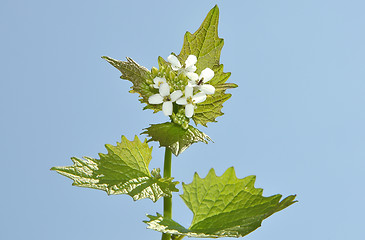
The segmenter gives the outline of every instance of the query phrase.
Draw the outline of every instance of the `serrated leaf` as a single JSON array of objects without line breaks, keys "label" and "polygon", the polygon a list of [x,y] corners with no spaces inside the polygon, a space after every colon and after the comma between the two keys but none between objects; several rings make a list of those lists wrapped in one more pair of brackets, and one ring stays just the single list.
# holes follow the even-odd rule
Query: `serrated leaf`
[{"label": "serrated leaf", "polygon": [[73,180],[75,186],[97,189],[105,191],[109,194],[128,194],[135,200],[149,198],[155,202],[161,197],[172,197],[171,193],[179,190],[175,187],[179,182],[172,182],[173,178],[160,178],[152,176],[148,168],[151,159],[152,147],[150,148],[146,142],[141,142],[136,135],[134,140],[130,141],[124,136],[122,136],[122,141],[115,146],[106,144],[107,154],[99,153],[100,160],[88,157],[82,159],[74,157],[70,159],[75,163],[71,166],[61,167],[54,167],[51,169]]},{"label": "serrated leaf", "polygon": [[127,61],[121,61],[105,56],[101,57],[104,59],[116,68],[122,73],[121,78],[127,80],[132,81],[133,85],[130,92],[133,93],[138,93],[141,97],[140,101],[147,104],[149,97],[157,92],[150,88],[147,82],[148,79],[151,79],[151,72],[145,67],[141,66],[132,59],[127,57]]},{"label": "serrated leaf", "polygon": [[238,87],[238,85],[233,83],[226,83],[226,82],[231,75],[231,73],[224,73],[223,70],[223,66],[222,64],[218,66],[220,67],[215,68],[215,77],[211,80],[209,82],[210,84],[215,86],[217,92],[218,91],[224,91],[230,88],[234,88]]},{"label": "serrated leaf", "polygon": [[198,174],[194,174],[194,181],[190,184],[183,184],[184,193],[181,196],[184,201],[194,215],[191,226],[187,229],[170,219],[166,219],[158,213],[157,216],[147,215],[151,219],[147,222],[148,228],[165,233],[191,237],[203,237],[207,238],[228,237],[243,237],[261,226],[261,222],[272,214],[281,210],[289,206],[294,203],[295,195],[291,195],[280,201],[282,196],[278,194],[270,197],[262,197],[263,190],[254,187],[255,180],[255,176],[249,176],[242,179],[238,179],[235,174],[234,167],[230,168],[220,177],[216,176],[214,169],[211,169],[204,179],[200,178]]},{"label": "serrated leaf", "polygon": [[221,111],[223,104],[231,95],[225,93],[226,89],[238,87],[236,84],[226,83],[231,73],[223,73],[223,64],[220,64],[220,56],[224,41],[223,39],[218,37],[219,8],[216,5],[208,14],[198,30],[193,34],[186,32],[182,49],[178,57],[184,63],[188,56],[192,54],[196,56],[198,60],[196,65],[197,67],[197,73],[199,73],[206,68],[212,69],[215,73],[214,78],[208,82],[216,88],[216,93],[208,97],[209,99],[202,104],[198,104],[194,114],[192,118],[196,124],[200,124],[206,127],[208,122],[216,122],[216,118],[224,114]]},{"label": "serrated leaf", "polygon": [[207,99],[203,102],[198,105],[200,106],[196,108],[192,119],[194,120],[195,124],[201,123],[204,127],[209,122],[216,122],[216,117],[224,114],[221,111],[224,102],[228,100],[231,96],[231,94],[226,94],[222,92],[220,93],[217,91],[215,94],[211,95],[207,95]]},{"label": "serrated leaf", "polygon": [[167,147],[171,150],[173,154],[177,156],[187,149],[191,145],[197,142],[201,142],[208,143],[208,141],[212,141],[209,136],[200,131],[192,126],[189,125],[188,129],[184,129],[179,125],[174,123],[168,122],[161,124],[151,124],[151,126],[145,129],[145,131],[141,134],[146,134],[151,138],[147,141],[156,141],[160,143],[160,147]]},{"label": "serrated leaf", "polygon": [[212,8],[197,31],[193,34],[186,32],[182,49],[178,57],[184,61],[185,61],[190,54],[195,55],[198,59],[196,66],[200,71],[207,67],[212,69],[219,66],[220,56],[222,48],[224,44],[224,40],[218,37],[219,10],[217,5]]}]

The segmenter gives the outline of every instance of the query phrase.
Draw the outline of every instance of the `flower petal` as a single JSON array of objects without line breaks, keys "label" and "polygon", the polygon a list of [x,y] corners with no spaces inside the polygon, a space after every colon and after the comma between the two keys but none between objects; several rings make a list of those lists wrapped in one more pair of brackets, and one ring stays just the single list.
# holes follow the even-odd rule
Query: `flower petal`
[{"label": "flower petal", "polygon": [[154,88],[159,88],[159,87],[162,83],[166,83],[166,79],[164,78],[158,77],[156,77],[153,79],[154,85],[153,84]]},{"label": "flower petal", "polygon": [[205,101],[206,99],[206,94],[202,92],[200,92],[196,94],[192,97],[193,102],[196,103],[200,103]]},{"label": "flower petal", "polygon": [[164,97],[170,95],[170,85],[169,87],[168,83],[162,83],[160,86],[159,91],[161,96]]},{"label": "flower petal", "polygon": [[186,67],[185,70],[187,73],[190,72],[195,72],[197,68],[196,66],[188,66],[190,67]]},{"label": "flower petal", "polygon": [[175,91],[172,93],[171,93],[170,97],[172,102],[174,102],[180,98],[183,94],[181,90],[177,90]]},{"label": "flower petal", "polygon": [[191,72],[187,72],[186,75],[189,79],[190,80],[194,82],[197,82],[199,78],[198,74]]},{"label": "flower petal", "polygon": [[156,94],[151,96],[150,96],[148,100],[149,103],[152,104],[161,104],[163,102],[163,98],[160,94]]},{"label": "flower petal", "polygon": [[188,86],[193,87],[193,88],[198,86],[195,81],[189,81],[188,84]]},{"label": "flower petal", "polygon": [[186,105],[187,104],[187,100],[186,97],[182,97],[184,98],[180,98],[175,102],[179,105]]},{"label": "flower petal", "polygon": [[191,118],[193,116],[194,112],[194,105],[192,104],[187,104],[185,107],[185,116],[189,118]]},{"label": "flower petal", "polygon": [[201,73],[199,78],[202,79],[203,77],[203,82],[205,83],[212,79],[214,76],[214,71],[209,68],[205,68],[207,69],[204,69]]},{"label": "flower petal", "polygon": [[161,81],[161,78],[159,77],[155,77],[153,80],[154,83],[157,84],[159,84],[157,83]]},{"label": "flower petal", "polygon": [[168,55],[167,61],[171,63],[173,70],[178,70],[173,68],[180,68],[182,67],[180,63],[180,62],[176,56],[172,55],[170,55],[169,57]]},{"label": "flower petal", "polygon": [[196,64],[197,62],[197,57],[194,55],[189,55],[186,61],[185,60],[185,64],[186,68],[190,67]]},{"label": "flower petal", "polygon": [[197,74],[193,72],[187,72],[186,75],[190,80],[197,81],[199,78],[198,74]]},{"label": "flower petal", "polygon": [[204,84],[200,86],[199,89],[200,90],[204,93],[207,94],[214,94],[215,92],[215,87],[211,85],[207,84]]},{"label": "flower petal", "polygon": [[172,114],[173,109],[173,105],[171,101],[168,101],[164,102],[162,106],[162,110],[165,116],[168,116]]},{"label": "flower petal", "polygon": [[193,87],[189,85],[188,84],[185,88],[185,95],[188,99],[188,97],[192,97],[193,95]]}]

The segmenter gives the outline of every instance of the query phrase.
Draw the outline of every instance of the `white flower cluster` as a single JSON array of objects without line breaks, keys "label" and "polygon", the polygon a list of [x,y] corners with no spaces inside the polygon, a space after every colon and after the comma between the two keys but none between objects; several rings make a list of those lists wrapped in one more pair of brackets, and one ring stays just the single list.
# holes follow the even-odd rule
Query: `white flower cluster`
[{"label": "white flower cluster", "polygon": [[176,102],[176,104],[185,106],[185,117],[192,118],[196,104],[206,101],[207,94],[214,94],[215,90],[214,86],[206,83],[214,77],[214,71],[209,68],[204,69],[199,76],[195,71],[197,70],[195,65],[197,62],[197,57],[193,55],[189,55],[183,66],[175,55],[170,55],[167,59],[171,66],[172,70],[176,71],[178,74],[182,73],[189,79],[188,83],[185,87],[184,93],[180,90],[176,90],[171,93],[170,87],[165,78],[163,77],[155,77],[153,80],[154,83],[153,88],[159,89],[159,93],[151,96],[147,101],[151,104],[162,104],[162,111],[167,116],[172,115],[173,111],[173,102]]}]

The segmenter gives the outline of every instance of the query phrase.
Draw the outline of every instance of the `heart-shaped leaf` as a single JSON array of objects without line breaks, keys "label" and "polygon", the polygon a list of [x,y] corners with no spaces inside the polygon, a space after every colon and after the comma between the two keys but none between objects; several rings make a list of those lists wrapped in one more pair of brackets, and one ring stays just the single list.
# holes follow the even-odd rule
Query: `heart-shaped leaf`
[{"label": "heart-shaped leaf", "polygon": [[176,186],[179,182],[172,182],[173,178],[162,178],[157,174],[151,175],[148,166],[151,159],[152,146],[151,149],[146,142],[141,142],[136,135],[134,141],[129,141],[126,137],[122,136],[122,141],[115,146],[111,145],[106,145],[108,152],[107,154],[99,153],[100,160],[88,157],[82,159],[74,157],[70,159],[75,163],[71,166],[61,167],[54,167],[51,169],[75,181],[73,185],[77,186],[97,189],[106,191],[109,194],[128,194],[135,200],[149,198],[155,202],[161,197],[172,197],[172,191],[178,192]]},{"label": "heart-shaped leaf", "polygon": [[268,197],[262,197],[263,190],[254,187],[255,180],[255,176],[249,176],[242,179],[238,179],[235,174],[234,167],[230,168],[220,177],[216,176],[214,169],[211,169],[206,177],[202,179],[198,174],[194,174],[194,181],[190,184],[183,184],[184,193],[181,196],[184,201],[194,215],[190,228],[185,228],[171,219],[165,218],[159,214],[156,216],[147,215],[151,219],[147,222],[148,228],[168,234],[181,235],[176,239],[181,239],[183,236],[212,238],[223,237],[243,237],[261,226],[262,221],[274,213],[284,209],[294,203],[295,195],[291,195],[280,201],[282,196],[279,194]]}]

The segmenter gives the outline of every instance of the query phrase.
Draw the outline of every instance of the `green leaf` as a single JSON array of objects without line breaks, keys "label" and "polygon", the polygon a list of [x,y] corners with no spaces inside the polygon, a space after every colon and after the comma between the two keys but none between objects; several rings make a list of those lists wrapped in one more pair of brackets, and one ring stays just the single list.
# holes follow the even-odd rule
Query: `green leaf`
[{"label": "green leaf", "polygon": [[135,200],[149,198],[155,202],[161,197],[172,197],[172,191],[178,192],[176,186],[179,182],[172,182],[173,178],[160,178],[159,171],[153,171],[155,175],[151,175],[148,166],[151,160],[152,146],[150,149],[146,141],[142,143],[136,135],[134,140],[130,141],[124,136],[122,136],[122,141],[115,146],[106,144],[107,154],[99,153],[100,160],[88,157],[81,159],[75,157],[71,158],[75,165],[64,167],[56,167],[50,168],[73,180],[73,185],[81,187],[85,187],[107,191],[108,194],[128,194]]},{"label": "green leaf", "polygon": [[[151,72],[146,68],[140,65],[130,58],[127,57],[127,61],[121,61],[105,56],[101,57],[107,61],[116,68],[122,73],[121,78],[127,80],[132,81],[133,85],[130,92],[133,93],[137,93],[141,96],[140,102],[148,104],[148,98],[152,95],[158,92],[158,91],[151,88],[150,87],[148,82],[151,81]],[[153,107],[148,108],[154,108]]]},{"label": "green leaf", "polygon": [[183,184],[184,193],[181,196],[184,201],[194,215],[191,226],[187,229],[170,219],[166,219],[160,215],[155,216],[147,215],[151,219],[147,222],[148,228],[165,233],[193,237],[217,238],[218,237],[243,237],[261,226],[262,221],[274,213],[284,209],[294,203],[295,195],[291,195],[280,201],[282,196],[278,194],[270,197],[262,197],[263,190],[254,187],[255,180],[255,176],[249,176],[242,179],[238,179],[235,174],[234,167],[230,168],[220,177],[216,176],[214,169],[211,169],[208,174],[204,179],[200,178],[198,174],[194,174],[194,181],[190,184]]},{"label": "green leaf", "polygon": [[213,95],[209,95],[206,101],[202,104],[198,104],[194,114],[192,118],[196,124],[200,124],[206,127],[208,122],[216,122],[216,117],[223,115],[221,111],[223,104],[231,95],[224,92],[228,89],[237,87],[237,85],[232,83],[226,83],[231,73],[223,73],[223,64],[220,64],[220,56],[224,41],[223,39],[218,37],[219,8],[218,10],[217,4],[208,14],[198,30],[193,34],[186,32],[182,49],[178,57],[182,63],[185,61],[190,54],[197,56],[198,61],[196,65],[198,74],[207,67],[211,69],[216,73],[213,79],[208,82],[216,88],[216,93]]},{"label": "green leaf", "polygon": [[141,134],[146,134],[151,138],[147,141],[156,141],[160,143],[160,147],[168,147],[172,152],[176,156],[177,156],[187,149],[191,145],[197,142],[201,142],[208,143],[208,141],[212,141],[209,136],[200,131],[192,126],[189,125],[188,129],[184,129],[179,125],[171,122],[167,122],[162,124],[151,124],[151,126],[145,129],[145,131]]},{"label": "green leaf", "polygon": [[196,124],[200,123],[205,126],[207,122],[217,122],[215,117],[223,115],[222,111],[221,110],[223,106],[221,105],[231,97],[231,94],[226,94],[223,92],[219,93],[219,92],[214,93],[216,94],[211,95],[207,95],[207,99],[204,102],[200,103],[196,109],[192,118]]},{"label": "green leaf", "polygon": [[200,71],[208,67],[212,69],[219,66],[220,56],[224,43],[223,39],[218,37],[219,9],[217,5],[212,8],[197,31],[193,34],[186,32],[182,49],[178,56],[184,62],[190,54],[195,55],[198,59],[196,66]]}]

